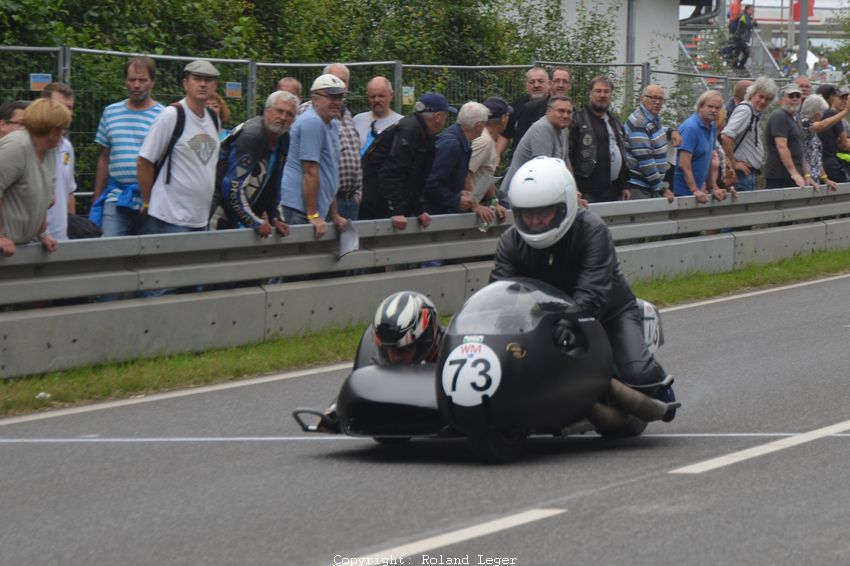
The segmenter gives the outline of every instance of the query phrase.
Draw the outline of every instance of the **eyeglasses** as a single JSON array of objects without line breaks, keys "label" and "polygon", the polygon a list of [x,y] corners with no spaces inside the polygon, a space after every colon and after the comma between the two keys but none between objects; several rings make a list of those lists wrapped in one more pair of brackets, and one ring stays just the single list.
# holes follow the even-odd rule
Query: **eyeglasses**
[{"label": "eyeglasses", "polygon": [[793,92],[791,93],[787,93],[786,95],[788,98],[795,99],[801,98],[801,93]]},{"label": "eyeglasses", "polygon": [[666,101],[665,97],[661,96],[644,95],[644,97],[655,102],[660,102],[662,103]]},{"label": "eyeglasses", "polygon": [[328,98],[334,100],[338,100],[343,101],[347,98],[345,94],[330,94],[319,92],[315,92],[314,95],[323,97]]}]

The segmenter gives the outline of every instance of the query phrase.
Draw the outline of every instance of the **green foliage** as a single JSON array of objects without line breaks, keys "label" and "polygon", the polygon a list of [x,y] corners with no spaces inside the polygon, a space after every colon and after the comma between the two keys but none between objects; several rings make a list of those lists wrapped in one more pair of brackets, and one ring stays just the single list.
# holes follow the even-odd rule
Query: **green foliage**
[{"label": "green foliage", "polygon": [[[525,64],[536,58],[564,59],[566,53],[569,60],[609,62],[612,58],[615,36],[612,32],[617,8],[590,9],[582,2],[574,14],[563,14],[560,0],[518,0],[457,0],[451,3],[440,0],[300,0],[103,0],[95,3],[78,0],[7,0],[0,14],[0,42],[6,45],[77,47],[157,54],[190,55],[270,61],[325,62],[331,61],[402,60],[408,63],[460,65]],[[571,22],[565,28],[563,16]]]},{"label": "green foliage", "polygon": [[[610,63],[613,59],[614,50],[616,46],[616,21],[619,7],[613,4],[603,7],[583,1],[578,3],[574,13],[565,13],[561,0],[521,0],[516,5],[519,21],[517,29],[517,49],[521,49],[527,60],[532,59],[551,61]],[[565,20],[571,23],[564,24]]]},{"label": "green foliage", "polygon": [[[613,58],[615,9],[592,9],[580,4],[575,15],[563,13],[558,0],[457,0],[448,3],[443,0],[155,0],[101,0],[97,2],[78,0],[4,0],[0,16],[0,44],[43,47],[63,46],[134,53],[207,57],[282,63],[325,63],[333,61],[395,61],[423,65],[485,65],[528,64],[537,59],[608,62]],[[71,52],[70,83],[78,95],[71,140],[77,150],[77,180],[80,191],[91,191],[99,148],[92,143],[102,108],[125,95],[122,76],[123,57]],[[406,70],[405,86],[413,87],[417,94],[430,90],[444,92],[455,105],[498,94],[512,99],[522,93],[522,74],[513,70],[475,73],[449,68]],[[48,72],[61,81],[55,54],[4,53],[4,67],[0,77],[0,101],[38,96],[28,90],[28,73]],[[183,95],[180,80],[182,62],[158,60],[156,99],[167,104]],[[302,67],[265,67],[257,76],[259,99],[285,74],[295,76],[308,86],[318,69]],[[353,84],[359,93],[373,74],[391,75],[386,65],[354,68]],[[249,87],[246,65],[220,64],[221,82],[235,81]],[[233,102],[231,126],[251,115],[253,110]],[[348,102],[352,110],[364,110],[367,102],[356,91]],[[581,77],[604,71],[604,67],[574,71]]]},{"label": "green foliage", "polygon": [[131,2],[112,0],[89,2],[78,0],[9,0],[0,13],[0,28],[5,45],[48,46],[68,45],[72,47],[183,55],[204,54],[208,56],[232,58],[262,57],[268,55],[266,48],[268,38],[262,26],[253,13],[253,4],[246,0],[195,0],[191,1],[169,0],[138,0]]}]

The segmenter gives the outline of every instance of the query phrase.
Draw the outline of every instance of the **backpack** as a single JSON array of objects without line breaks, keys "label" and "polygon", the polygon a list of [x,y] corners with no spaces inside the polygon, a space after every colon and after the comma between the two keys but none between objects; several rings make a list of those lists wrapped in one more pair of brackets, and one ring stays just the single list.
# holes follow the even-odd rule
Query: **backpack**
[{"label": "backpack", "polygon": [[[747,102],[743,102],[738,106],[745,106],[749,108],[750,114],[750,120],[747,127],[741,135],[740,138],[736,139],[736,142],[734,146],[733,152],[737,150],[750,130],[752,129],[753,125],[757,119],[757,116],[751,104]],[[758,133],[756,129],[756,145],[758,145]]]},{"label": "backpack", "polygon": [[361,158],[362,166],[364,172],[370,167],[380,166],[390,151],[394,141],[396,129],[396,125],[394,124],[387,128],[377,135],[363,153]]},{"label": "backpack", "polygon": [[[178,101],[169,105],[177,110],[177,119],[169,142],[165,151],[155,163],[155,169],[153,181],[156,181],[162,168],[167,161],[165,184],[170,184],[171,176],[171,161],[170,157],[177,142],[183,133],[185,125],[185,111],[183,107]],[[219,128],[219,122],[217,114],[211,108],[205,108],[213,122],[217,132]]]}]

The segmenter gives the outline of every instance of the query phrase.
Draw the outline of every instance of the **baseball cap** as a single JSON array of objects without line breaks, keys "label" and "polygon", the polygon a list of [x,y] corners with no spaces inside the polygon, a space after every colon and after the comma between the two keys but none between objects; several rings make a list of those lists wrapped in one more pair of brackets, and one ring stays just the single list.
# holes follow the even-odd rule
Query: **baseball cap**
[{"label": "baseball cap", "polygon": [[437,93],[428,92],[428,93],[423,94],[413,107],[416,112],[446,112],[457,113],[458,111],[455,107],[449,106],[448,101],[445,96]]},{"label": "baseball cap", "polygon": [[793,93],[802,94],[802,91],[798,85],[794,83],[790,83],[785,86],[782,90],[783,95],[787,95]]},{"label": "baseball cap", "polygon": [[846,86],[839,86],[838,89],[838,96],[844,96],[850,94],[850,89]]},{"label": "baseball cap", "polygon": [[323,74],[314,80],[311,87],[311,92],[324,91],[328,94],[345,94],[347,90],[344,82],[333,74]]},{"label": "baseball cap", "polygon": [[496,96],[486,99],[482,104],[489,109],[489,119],[499,118],[506,114],[512,114],[514,110],[503,98]]},{"label": "baseball cap", "polygon": [[184,68],[184,73],[188,73],[200,76],[212,77],[215,78],[221,75],[214,65],[208,61],[204,60],[196,60],[187,64]]}]

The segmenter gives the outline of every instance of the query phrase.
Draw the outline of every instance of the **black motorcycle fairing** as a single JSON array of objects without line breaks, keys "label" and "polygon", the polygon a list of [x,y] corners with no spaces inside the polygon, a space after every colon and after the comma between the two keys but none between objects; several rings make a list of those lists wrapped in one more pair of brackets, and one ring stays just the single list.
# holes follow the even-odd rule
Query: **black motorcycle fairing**
[{"label": "black motorcycle fairing", "polygon": [[374,331],[371,324],[366,327],[363,333],[357,348],[353,366],[354,370],[366,366],[378,364],[378,347],[375,343],[374,336]]},{"label": "black motorcycle fairing", "polygon": [[419,364],[412,366],[389,366],[367,365],[354,370],[342,386],[337,401],[337,411],[342,433],[354,436],[425,436],[439,433],[446,425],[438,409],[434,387],[435,364]]},{"label": "black motorcycle fairing", "polygon": [[[437,398],[442,412],[453,428],[469,436],[479,436],[494,428],[537,432],[555,430],[583,418],[594,404],[608,389],[612,370],[610,346],[603,328],[595,319],[581,316],[574,302],[560,290],[536,280],[518,278],[494,282],[474,294],[456,314],[445,335],[437,366]],[[563,319],[568,320],[583,347],[567,353],[553,343],[554,323]]]}]

